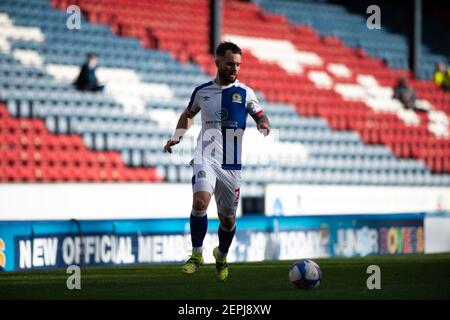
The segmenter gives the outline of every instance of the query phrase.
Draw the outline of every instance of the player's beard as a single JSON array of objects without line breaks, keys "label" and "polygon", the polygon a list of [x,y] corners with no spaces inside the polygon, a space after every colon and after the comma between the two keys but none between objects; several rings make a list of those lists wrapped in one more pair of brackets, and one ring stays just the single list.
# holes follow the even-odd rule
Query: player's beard
[{"label": "player's beard", "polygon": [[237,78],[237,72],[234,76],[232,73],[228,73],[227,71],[219,71],[219,77],[222,84],[227,85],[233,83]]}]

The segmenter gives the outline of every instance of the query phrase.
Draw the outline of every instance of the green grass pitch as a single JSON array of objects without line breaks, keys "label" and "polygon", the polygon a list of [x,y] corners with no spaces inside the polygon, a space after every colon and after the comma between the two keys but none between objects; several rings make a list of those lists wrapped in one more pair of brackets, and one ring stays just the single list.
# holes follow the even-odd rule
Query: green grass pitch
[{"label": "green grass pitch", "polygon": [[[153,300],[216,299],[270,299],[274,300],[338,299],[450,299],[450,254],[378,256],[359,258],[314,259],[321,267],[323,274],[322,284],[316,289],[301,290],[294,287],[288,280],[288,270],[293,261],[279,261],[252,263],[229,263],[230,275],[228,281],[221,283],[215,282],[214,265],[210,264],[202,266],[194,276],[183,276],[180,271],[180,265],[156,265],[123,267],[81,268],[81,290],[68,290],[65,283],[69,275],[63,270],[53,270],[0,273],[0,299],[149,299]],[[367,266],[376,264],[381,268],[381,290],[367,290],[366,282],[370,274],[366,274]]]}]

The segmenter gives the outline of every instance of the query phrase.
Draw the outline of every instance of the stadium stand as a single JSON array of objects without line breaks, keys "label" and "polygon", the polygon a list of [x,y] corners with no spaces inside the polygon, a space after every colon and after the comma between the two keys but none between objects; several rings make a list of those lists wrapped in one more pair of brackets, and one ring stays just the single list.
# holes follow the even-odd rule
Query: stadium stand
[{"label": "stadium stand", "polygon": [[[334,3],[330,2],[296,1],[283,0],[279,1],[271,0],[257,1],[261,7],[268,12],[281,14],[285,16],[294,24],[311,26],[320,36],[336,36],[346,45],[355,48],[363,48],[370,56],[380,59],[385,59],[391,68],[398,69],[408,69],[408,41],[407,37],[410,12],[405,9],[406,2],[380,1],[376,3],[382,8],[382,28],[368,31],[366,24],[368,15],[364,15],[368,7],[374,3],[367,1],[349,1],[341,0]],[[440,20],[433,17],[424,16],[423,45],[421,53],[421,78],[431,79],[435,63],[441,61],[448,64],[448,55],[450,47],[447,43],[438,40],[440,38],[432,35],[442,34],[445,27]],[[434,53],[432,49],[440,49],[441,53]],[[439,41],[438,46],[432,41]],[[328,21],[333,21],[332,26]]]},{"label": "stadium stand", "polygon": [[115,181],[161,181],[154,169],[150,168],[131,169],[126,167],[117,152],[96,152],[88,150],[85,146],[80,136],[75,134],[65,135],[58,135],[50,133],[42,120],[23,118],[19,119],[11,117],[4,105],[0,103],[0,141],[2,147],[0,151],[1,166],[0,181],[5,182],[47,182],[70,181],[88,182]]},{"label": "stadium stand", "polygon": [[[187,165],[198,128],[198,122],[182,147],[179,161],[175,162],[161,151],[164,141],[169,138],[179,113],[186,106],[193,87],[208,80],[215,70],[212,59],[207,50],[207,1],[126,1],[122,0],[106,1],[13,1],[7,0],[0,3],[0,99],[6,103],[0,107],[2,130],[1,181],[149,181],[190,182],[192,169]],[[254,3],[225,1],[225,37],[244,44],[245,63],[240,76],[241,80],[257,89],[274,128],[279,130],[280,142],[269,140],[270,148],[258,149],[257,132],[248,131],[244,147],[244,162],[247,168],[243,173],[245,192],[259,194],[265,182],[327,184],[401,185],[450,185],[450,146],[448,120],[450,105],[447,95],[437,89],[431,81],[409,79],[418,94],[419,102],[430,109],[426,115],[407,111],[392,99],[392,86],[399,76],[412,77],[407,71],[390,69],[374,58],[358,56],[336,36],[321,37],[311,26],[290,24],[285,17],[267,13]],[[92,50],[98,54],[100,66],[97,75],[106,86],[104,94],[77,92],[71,85],[86,54]],[[80,30],[67,30],[65,9],[72,4],[79,4],[85,17]],[[39,145],[48,146],[45,152],[35,152]]]}]

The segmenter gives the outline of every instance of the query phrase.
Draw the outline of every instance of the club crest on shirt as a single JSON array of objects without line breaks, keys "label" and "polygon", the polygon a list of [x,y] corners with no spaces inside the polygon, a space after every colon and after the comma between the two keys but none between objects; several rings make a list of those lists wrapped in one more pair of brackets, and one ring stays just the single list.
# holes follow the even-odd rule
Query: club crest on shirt
[{"label": "club crest on shirt", "polygon": [[234,93],[232,96],[232,102],[235,103],[242,103],[242,96],[238,93]]}]

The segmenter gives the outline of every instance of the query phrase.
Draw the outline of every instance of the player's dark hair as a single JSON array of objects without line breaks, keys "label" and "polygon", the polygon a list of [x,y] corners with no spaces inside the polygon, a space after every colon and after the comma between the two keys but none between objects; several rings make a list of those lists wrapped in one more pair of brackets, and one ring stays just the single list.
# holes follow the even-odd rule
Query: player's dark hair
[{"label": "player's dark hair", "polygon": [[230,49],[233,54],[238,54],[242,55],[242,50],[235,44],[231,42],[225,41],[224,41],[220,43],[216,49],[216,56],[218,57],[220,56],[221,57],[225,56],[226,51]]}]

